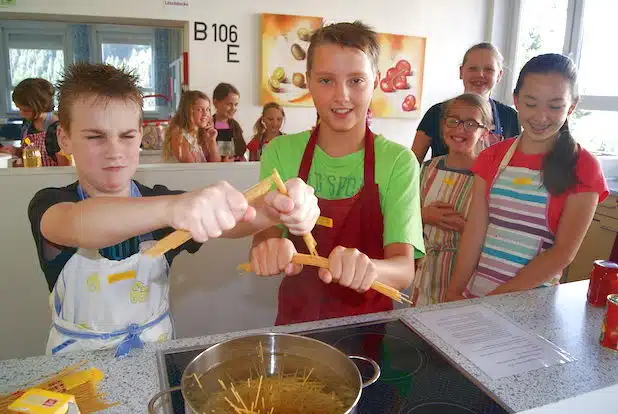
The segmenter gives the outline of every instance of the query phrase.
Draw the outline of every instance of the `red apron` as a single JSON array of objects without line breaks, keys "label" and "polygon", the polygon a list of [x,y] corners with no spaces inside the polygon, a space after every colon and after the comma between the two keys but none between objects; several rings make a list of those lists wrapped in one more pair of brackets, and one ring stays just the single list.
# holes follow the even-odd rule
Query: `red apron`
[{"label": "red apron", "polygon": [[[364,173],[364,185],[356,195],[346,199],[334,200],[318,199],[321,215],[333,219],[333,228],[315,226],[313,234],[317,242],[317,249],[320,256],[328,257],[335,246],[355,248],[373,259],[384,259],[383,236],[383,216],[381,210],[378,186],[375,182],[375,166],[374,135],[367,127],[365,138]],[[319,279],[316,267],[306,266],[299,275],[285,277],[282,281],[279,291],[278,313],[275,325],[281,325],[392,310],[393,304],[391,299],[373,290],[361,293],[335,283],[325,284]],[[298,176],[307,183],[317,141],[319,128],[319,124],[312,133],[304,153],[299,170]],[[299,253],[309,253],[301,237],[289,235]]]}]

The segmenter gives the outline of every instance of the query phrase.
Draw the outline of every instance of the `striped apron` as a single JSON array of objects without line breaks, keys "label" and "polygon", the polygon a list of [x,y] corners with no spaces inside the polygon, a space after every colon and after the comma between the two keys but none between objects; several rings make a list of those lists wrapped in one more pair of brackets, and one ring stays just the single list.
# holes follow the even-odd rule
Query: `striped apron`
[{"label": "striped apron", "polygon": [[[450,280],[460,236],[458,232],[427,224],[422,227],[426,250],[426,255],[420,262],[413,283],[413,301],[416,306],[443,302],[446,297],[446,291]],[[426,206],[435,202],[445,202],[450,204],[465,218],[468,214],[471,198],[471,190],[474,176],[471,172],[450,170],[445,166],[446,156],[440,156],[431,160],[428,164],[424,164],[421,173],[421,207]]]},{"label": "striped apron", "polygon": [[[488,203],[489,220],[486,236],[477,267],[463,294],[466,298],[484,296],[512,278],[536,256],[553,246],[555,238],[548,224],[549,193],[542,183],[541,171],[520,167],[508,166],[519,142],[519,137],[511,146],[502,161],[491,188]],[[561,274],[549,276],[543,286],[558,285]]]}]

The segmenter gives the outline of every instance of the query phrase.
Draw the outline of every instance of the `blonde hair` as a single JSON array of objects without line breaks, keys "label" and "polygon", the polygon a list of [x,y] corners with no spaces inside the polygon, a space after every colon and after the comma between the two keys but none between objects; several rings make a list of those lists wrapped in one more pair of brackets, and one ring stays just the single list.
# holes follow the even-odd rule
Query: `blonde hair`
[{"label": "blonde hair", "polygon": [[[481,117],[481,122],[489,134],[494,128],[492,111],[488,100],[480,95],[473,93],[465,93],[448,100],[441,105],[441,119],[443,120],[446,116],[449,110],[456,101],[479,110]],[[442,139],[443,128],[441,126],[440,130]]]},{"label": "blonde hair", "polygon": [[502,70],[504,65],[504,58],[500,51],[491,43],[487,42],[483,42],[474,45],[467,50],[464,55],[462,63],[462,66],[465,65],[470,53],[476,50],[487,50],[491,51],[498,64],[499,69]]},{"label": "blonde hair", "polygon": [[[194,127],[192,119],[192,113],[193,107],[198,100],[202,99],[208,101],[210,104],[210,100],[206,94],[197,90],[191,90],[183,93],[180,100],[177,111],[170,121],[169,127],[166,131],[163,146],[162,155],[164,160],[169,160],[174,159],[172,148],[172,138],[183,131],[191,131]],[[198,142],[201,142],[204,132],[201,128],[198,132]]]},{"label": "blonde hair", "polygon": [[253,128],[254,132],[254,138],[257,138],[261,143],[261,141],[266,130],[263,120],[265,114],[268,109],[278,109],[281,113],[285,120],[285,113],[282,107],[278,103],[274,102],[269,102],[263,106],[262,114],[255,123]]},{"label": "blonde hair", "polygon": [[460,102],[473,107],[480,111],[483,125],[489,130],[493,130],[493,117],[491,107],[488,100],[478,94],[472,93],[464,93],[445,102],[442,106],[442,118],[444,118],[454,102]]}]

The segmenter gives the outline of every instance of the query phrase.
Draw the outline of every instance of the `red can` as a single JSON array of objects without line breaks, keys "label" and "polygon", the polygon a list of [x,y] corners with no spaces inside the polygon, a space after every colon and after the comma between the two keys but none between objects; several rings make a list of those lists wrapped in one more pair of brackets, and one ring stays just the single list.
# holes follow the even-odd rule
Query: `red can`
[{"label": "red can", "polygon": [[609,261],[601,260],[594,261],[594,266],[590,276],[589,288],[587,295],[588,303],[594,306],[605,306],[608,295],[615,293],[618,293],[618,264]]},{"label": "red can", "polygon": [[601,345],[610,349],[618,351],[618,294],[612,294],[607,296],[607,307],[605,317],[602,325],[600,341]]}]

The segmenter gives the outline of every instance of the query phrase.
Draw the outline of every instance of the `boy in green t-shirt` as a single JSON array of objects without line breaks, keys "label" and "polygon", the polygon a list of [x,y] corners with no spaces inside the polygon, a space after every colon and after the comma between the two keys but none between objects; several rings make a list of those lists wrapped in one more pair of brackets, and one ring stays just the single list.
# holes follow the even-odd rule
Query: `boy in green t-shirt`
[{"label": "boy in green t-shirt", "polygon": [[256,235],[251,253],[251,264],[259,276],[276,275],[283,271],[287,276],[280,286],[277,325],[381,311],[392,309],[392,300],[370,289],[373,282],[377,280],[398,289],[407,289],[414,277],[414,259],[424,255],[419,196],[419,165],[409,149],[372,133],[367,126],[366,116],[373,92],[379,81],[377,64],[379,48],[375,32],[361,22],[333,24],[317,30],[312,36],[307,57],[307,80],[320,120],[314,131],[279,137],[272,141],[262,155],[261,176],[266,176],[276,167],[284,179],[298,176],[315,189],[322,215],[333,219],[333,228],[318,227],[314,229],[319,255],[329,258],[329,269],[304,268],[290,262],[296,252],[307,252],[302,240],[294,236],[282,238],[283,232],[280,227],[272,227]]}]

